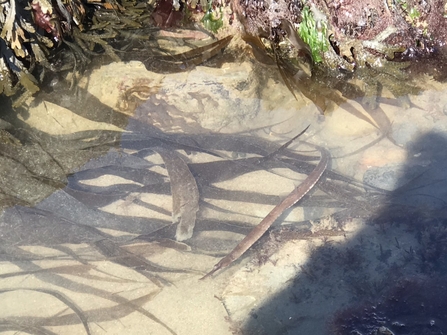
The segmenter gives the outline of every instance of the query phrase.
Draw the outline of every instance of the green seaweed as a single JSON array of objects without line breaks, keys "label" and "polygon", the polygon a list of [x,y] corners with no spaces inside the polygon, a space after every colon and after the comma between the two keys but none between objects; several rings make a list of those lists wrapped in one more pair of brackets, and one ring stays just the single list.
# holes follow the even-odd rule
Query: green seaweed
[{"label": "green seaweed", "polygon": [[415,25],[416,24],[418,19],[420,18],[421,14],[417,8],[415,7],[410,6],[407,2],[407,0],[397,0],[396,4],[402,9],[407,16],[406,21],[407,19],[407,22],[413,25]]},{"label": "green seaweed", "polygon": [[202,19],[201,20],[202,23],[206,29],[215,33],[223,26],[223,16],[222,7],[220,7],[220,15],[217,19],[215,16],[215,13],[212,8],[212,7],[209,1],[206,12]]},{"label": "green seaweed", "polygon": [[311,52],[312,58],[315,63],[318,63],[322,61],[322,54],[328,50],[329,46],[327,35],[327,26],[326,22],[322,21],[316,21],[314,17],[310,8],[306,6],[303,8],[302,15],[302,21],[299,27],[298,32],[300,36],[305,43],[309,45]]},{"label": "green seaweed", "polygon": [[420,13],[417,9],[413,7],[413,8],[410,9],[409,13],[408,13],[411,20],[414,21],[418,18],[420,17]]}]

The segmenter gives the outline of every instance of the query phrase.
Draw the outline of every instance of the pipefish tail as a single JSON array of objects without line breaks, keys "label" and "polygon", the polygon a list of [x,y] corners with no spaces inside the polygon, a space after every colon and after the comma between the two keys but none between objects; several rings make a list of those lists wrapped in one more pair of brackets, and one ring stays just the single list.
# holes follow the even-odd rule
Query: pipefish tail
[{"label": "pipefish tail", "polygon": [[330,155],[328,151],[320,147],[321,159],[317,165],[303,182],[297,187],[279,204],[255,227],[250,231],[247,235],[228,255],[223,258],[214,266],[212,270],[200,279],[200,281],[214,274],[215,272],[228,266],[244,254],[269,228],[278,217],[282,215],[282,213],[302,199],[317,183],[327,168],[330,159]]}]

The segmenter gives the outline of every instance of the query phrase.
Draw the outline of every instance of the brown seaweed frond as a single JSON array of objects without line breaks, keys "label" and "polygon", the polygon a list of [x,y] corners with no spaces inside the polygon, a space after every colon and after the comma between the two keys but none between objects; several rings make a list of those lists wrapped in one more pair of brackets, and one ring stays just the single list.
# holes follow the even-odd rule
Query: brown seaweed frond
[{"label": "brown seaweed frond", "polygon": [[31,291],[38,292],[52,296],[66,305],[70,309],[74,312],[81,322],[87,334],[90,335],[91,333],[87,318],[85,314],[79,306],[71,299],[64,294],[55,290],[48,289],[28,288],[11,288],[9,289],[1,289],[0,294],[8,292],[21,291]]},{"label": "brown seaweed frond", "polygon": [[[22,91],[23,96],[18,99],[15,104],[18,105],[29,96],[38,91],[38,81],[31,72],[36,62],[44,67],[51,67],[48,61],[48,49],[55,47],[55,42],[59,41],[61,37],[61,32],[58,27],[50,22],[52,15],[56,15],[51,6],[48,6],[45,0],[36,1],[32,3],[28,2],[29,6],[25,7],[22,3],[18,4],[15,0],[9,0],[0,3],[0,49],[1,53],[0,70],[2,75],[2,79],[0,83],[0,93],[10,96]],[[41,30],[35,28],[43,28],[43,34]]]},{"label": "brown seaweed frond", "polygon": [[[62,265],[44,269],[28,271],[22,271],[0,274],[0,278],[8,278],[12,277],[30,275],[38,273],[42,273],[46,272],[48,273],[67,274],[80,277],[86,279],[104,281],[102,282],[121,283],[126,283],[131,280],[118,277],[104,271],[100,270],[95,266],[91,264],[74,264],[72,265]],[[95,275],[90,272],[93,270],[103,274],[103,275]],[[108,276],[104,277],[104,274]],[[48,256],[46,259],[49,260]]]},{"label": "brown seaweed frond", "polygon": [[[39,90],[39,86],[48,72],[71,71],[75,77],[77,71],[81,73],[85,65],[95,56],[104,53],[113,61],[120,60],[110,43],[119,35],[119,30],[133,29],[141,26],[137,21],[142,20],[150,14],[150,9],[146,4],[144,8],[136,8],[137,1],[125,1],[123,6],[115,0],[111,0],[104,4],[99,1],[63,0],[26,0],[19,3],[15,0],[6,0],[0,4],[0,93],[8,96],[21,95],[16,101],[14,106],[19,106],[29,97]],[[101,17],[110,17],[110,13],[116,15],[118,22],[97,19]],[[87,11],[93,13],[93,22],[91,22],[92,15],[87,15]]]},{"label": "brown seaweed frond", "polygon": [[24,316],[15,316],[10,318],[0,319],[0,329],[5,330],[28,330],[34,334],[53,335],[56,334],[44,327],[54,327],[71,325],[82,324],[86,334],[91,334],[91,332],[89,324],[93,322],[97,323],[110,321],[125,317],[137,310],[153,321],[160,324],[170,333],[176,335],[176,332],[152,314],[143,309],[144,305],[155,297],[159,292],[157,291],[146,294],[131,300],[126,299],[110,307],[99,308],[88,310],[84,310],[65,294],[53,289],[27,288],[9,288],[0,290],[0,295],[4,293],[11,292],[30,291],[37,292],[51,296],[63,303],[68,308],[62,313],[58,313],[51,317],[37,317],[32,315]]},{"label": "brown seaweed frond", "polygon": [[192,237],[196,219],[196,214],[199,209],[199,191],[195,179],[181,155],[175,151],[165,149],[161,147],[153,148],[162,158],[164,162],[170,178],[173,203],[172,218],[173,224],[178,223],[176,233],[176,241],[183,241]]},{"label": "brown seaweed frond", "polygon": [[[34,276],[44,282],[78,294],[87,294],[104,299],[117,304],[115,308],[121,311],[122,316],[133,312],[137,312],[160,325],[173,335],[177,333],[156,316],[142,307],[144,303],[151,299],[161,291],[160,287],[154,290],[150,293],[133,301],[114,293],[86,284],[81,283],[55,273],[49,275],[45,272],[35,272]],[[83,311],[64,294],[54,290],[46,289],[25,289],[26,290],[33,290],[38,291],[40,290],[44,293],[54,296],[66,304],[73,310],[77,317],[81,320],[83,324],[87,325],[90,320],[86,311]],[[16,264],[26,271],[42,269],[31,262],[21,261]],[[0,292],[15,291],[21,290],[19,289],[10,289],[0,290]],[[50,322],[46,320],[45,322]]]},{"label": "brown seaweed frond", "polygon": [[25,332],[30,334],[43,335],[56,335],[58,334],[49,330],[44,327],[35,325],[27,325],[22,322],[22,323],[17,322],[16,320],[0,319],[0,331],[3,332],[13,332],[19,334],[17,333]]},{"label": "brown seaweed frond", "polygon": [[[102,322],[113,321],[127,316],[135,311],[133,306],[137,306],[141,308],[147,303],[153,299],[159,292],[151,292],[142,296],[131,300],[127,303],[116,304],[116,305],[109,307],[99,308],[85,311],[86,316],[90,322]],[[54,317],[45,321],[45,326],[56,326],[76,324],[77,320],[77,317],[75,313],[71,313]]]},{"label": "brown seaweed frond", "polygon": [[155,55],[146,59],[142,61],[148,70],[158,72],[176,72],[190,70],[194,67],[203,63],[215,56],[225,48],[229,44],[233,37],[231,35],[211,43],[207,45],[195,48],[191,50],[182,53],[171,55]]},{"label": "brown seaweed frond", "polygon": [[[357,118],[380,130],[381,134],[387,137],[391,142],[395,144],[395,140],[391,137],[391,121],[383,110],[379,104],[368,104],[369,100],[365,100],[366,92],[356,85],[349,81],[350,78],[345,76],[340,79],[327,74],[319,68],[313,68],[311,76],[300,68],[298,68],[285,58],[282,55],[278,47],[273,46],[274,53],[280,73],[286,85],[296,99],[295,91],[298,91],[312,101],[320,110],[321,114],[327,114],[336,106],[340,107]],[[349,100],[357,100],[363,97],[362,110],[353,105]],[[362,75],[369,69],[362,69]],[[380,90],[375,93],[380,95]],[[349,75],[355,77],[355,73]]]}]

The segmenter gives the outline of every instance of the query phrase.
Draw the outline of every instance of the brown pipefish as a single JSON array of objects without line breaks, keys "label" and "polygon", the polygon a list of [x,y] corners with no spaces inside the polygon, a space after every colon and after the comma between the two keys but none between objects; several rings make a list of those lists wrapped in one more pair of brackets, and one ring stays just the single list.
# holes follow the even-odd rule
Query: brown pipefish
[{"label": "brown pipefish", "polygon": [[328,151],[322,148],[319,148],[321,155],[320,161],[304,181],[289,194],[281,203],[274,207],[270,213],[255,227],[251,230],[241,242],[226,256],[215,265],[212,270],[200,279],[200,281],[210,276],[219,270],[228,266],[244,254],[269,228],[278,217],[283,214],[283,212],[301,200],[317,183],[326,169],[330,159],[330,155]]}]

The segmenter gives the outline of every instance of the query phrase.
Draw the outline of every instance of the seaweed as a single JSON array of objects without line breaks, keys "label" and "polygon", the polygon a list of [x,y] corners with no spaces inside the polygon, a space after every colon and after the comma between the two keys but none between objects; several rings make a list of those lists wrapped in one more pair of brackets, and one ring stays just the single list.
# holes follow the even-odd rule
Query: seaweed
[{"label": "seaweed", "polygon": [[199,209],[199,193],[196,182],[187,165],[180,155],[176,152],[159,147],[153,149],[162,157],[169,175],[170,180],[173,203],[172,219],[174,224],[178,223],[176,234],[176,241],[183,241],[192,237],[196,219],[196,214]]},{"label": "seaweed", "polygon": [[[380,130],[381,134],[376,141],[380,141],[384,136],[396,145],[391,133],[391,122],[379,103],[382,88],[386,86],[398,98],[420,92],[420,88],[408,81],[409,76],[404,72],[409,63],[386,62],[381,69],[370,67],[359,67],[350,72],[340,72],[337,76],[323,67],[316,65],[311,65],[310,73],[304,70],[309,60],[308,58],[291,60],[279,44],[271,43],[273,54],[272,56],[275,60],[282,78],[292,95],[296,98],[296,91],[300,92],[317,106],[322,114],[329,114],[337,105],[354,116],[368,123],[372,126]],[[363,111],[351,104],[349,100],[360,101]],[[364,89],[358,86],[358,78],[366,84]],[[398,104],[391,100],[381,100],[388,104]],[[284,22],[283,27],[288,27]],[[268,53],[267,48],[263,52]],[[299,44],[297,48],[302,48]]]},{"label": "seaweed", "polygon": [[329,42],[327,34],[327,24],[324,20],[320,20],[316,21],[312,13],[311,9],[306,5],[301,12],[302,22],[300,23],[298,31],[300,36],[305,43],[308,44],[311,52],[312,58],[315,63],[321,63],[323,55],[329,48]]},{"label": "seaweed", "polygon": [[62,302],[70,309],[74,312],[81,322],[86,332],[86,334],[91,335],[90,326],[89,328],[88,320],[86,316],[80,307],[72,300],[64,294],[55,290],[46,289],[38,288],[11,288],[7,289],[1,289],[0,294],[7,292],[22,291],[30,291],[39,292],[50,295],[54,297]]},{"label": "seaweed", "polygon": [[[59,245],[65,243],[84,243],[100,252],[103,260],[114,262],[141,274],[149,279],[145,284],[155,284],[157,292],[170,283],[157,274],[173,270],[157,266],[143,257],[126,250],[122,246],[144,240],[174,239],[175,230],[170,219],[160,220],[149,218],[130,218],[103,212],[99,207],[118,199],[137,201],[140,194],[168,194],[173,182],[169,183],[160,173],[142,172],[156,166],[145,159],[155,151],[172,152],[183,149],[189,154],[200,153],[211,156],[215,161],[204,163],[190,163],[184,158],[181,174],[188,172],[188,180],[195,181],[200,192],[200,200],[215,199],[245,200],[251,203],[274,204],[278,202],[278,196],[267,196],[254,192],[229,191],[213,186],[217,181],[228,180],[252,171],[265,170],[275,173],[279,169],[288,169],[308,175],[314,169],[319,158],[318,154],[303,155],[287,148],[288,143],[281,144],[246,135],[204,134],[175,134],[165,133],[150,125],[140,124],[136,131],[123,134],[119,131],[87,131],[61,136],[49,136],[30,129],[23,129],[14,133],[27,145],[26,139],[35,141],[56,160],[64,150],[64,146],[76,156],[83,152],[91,153],[89,158],[97,157],[79,170],[79,162],[60,171],[69,171],[69,187],[39,204],[37,209],[27,210],[20,207],[14,218],[4,214],[2,220],[14,224],[14,232],[2,226],[0,228],[14,246],[29,245]],[[348,210],[354,204],[352,215],[363,215],[374,208],[374,204],[365,197],[364,185],[331,170],[326,170],[324,181],[317,186],[325,193],[311,198],[302,205],[336,207]],[[88,285],[76,286],[75,280],[60,279],[71,269],[65,268],[46,271],[27,262],[18,261],[23,268],[23,275],[31,274],[48,283],[58,282],[58,286],[111,299],[105,292],[92,290]],[[68,97],[64,102],[74,106],[74,112],[95,120],[125,120],[123,114],[103,106],[95,99],[89,99],[90,109],[86,105],[76,106],[76,100],[87,94],[80,88],[78,97]],[[234,220],[210,220],[199,216],[196,220],[194,234],[208,230],[220,230],[244,233],[249,229],[247,223]],[[137,187],[131,183],[109,187],[82,186],[82,181],[105,173],[122,176],[142,184]],[[122,236],[114,237],[99,228],[119,230]],[[188,244],[194,252],[201,251],[194,237]],[[81,276],[89,266],[72,267],[74,272],[78,270]],[[127,304],[126,300],[113,300],[119,306]],[[260,254],[260,261],[267,260],[268,252]],[[133,120],[126,123],[114,122],[124,128]],[[342,256],[356,261],[351,253]],[[97,204],[89,201],[94,197],[99,199]],[[237,152],[239,158],[232,158],[232,152]],[[40,226],[39,233],[29,233]],[[152,313],[149,318],[159,321]],[[14,250],[10,255],[19,258]],[[104,278],[113,282],[116,278]],[[62,314],[55,320],[63,320]],[[191,206],[192,211],[196,211],[196,206]],[[71,320],[76,317],[71,313]],[[126,199],[132,193],[132,198]],[[28,131],[31,135],[25,136]]]},{"label": "seaweed", "polygon": [[220,15],[216,19],[212,6],[212,1],[208,1],[207,7],[204,15],[202,19],[201,20],[202,23],[206,29],[212,31],[213,33],[217,33],[220,28],[222,28],[223,24],[223,13],[222,6],[219,6],[220,10]]},{"label": "seaweed", "polygon": [[[172,334],[177,334],[170,327],[154,315],[142,307],[142,304],[153,297],[161,291],[159,287],[148,294],[133,300],[128,299],[100,288],[78,282],[57,274],[46,271],[38,271],[42,270],[39,266],[28,260],[21,259],[20,261],[13,261],[17,266],[27,272],[31,271],[35,277],[46,283],[56,287],[50,290],[42,289],[46,291],[50,294],[65,302],[73,310],[84,325],[88,325],[88,322],[96,321],[87,316],[88,312],[83,311],[68,299],[64,299],[70,292],[74,292],[78,294],[89,294],[107,300],[116,304],[109,309],[117,311],[124,316],[133,312],[137,312],[151,320],[159,324]],[[59,319],[65,322],[66,317],[70,320],[75,320],[68,313],[68,316],[56,316],[55,320]],[[104,318],[104,314],[99,311],[95,314],[99,319]],[[52,319],[44,318],[44,323],[51,323]],[[65,291],[69,293],[62,293],[55,288]],[[108,314],[105,314],[106,319],[110,317]],[[106,307],[105,311],[109,310]]]}]

